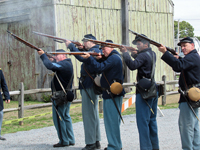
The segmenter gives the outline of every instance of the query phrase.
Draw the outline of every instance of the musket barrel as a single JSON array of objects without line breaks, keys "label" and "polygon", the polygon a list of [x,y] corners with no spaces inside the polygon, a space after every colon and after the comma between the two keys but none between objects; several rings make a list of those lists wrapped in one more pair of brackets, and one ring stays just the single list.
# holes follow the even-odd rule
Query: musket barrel
[{"label": "musket barrel", "polygon": [[56,39],[59,40],[66,41],[66,39],[54,36],[46,34],[33,31],[33,33],[38,35],[43,36],[50,38]]},{"label": "musket barrel", "polygon": [[123,46],[127,48],[127,50],[134,51],[136,51],[136,49],[132,47],[124,45],[113,43],[105,42],[97,40],[96,40],[85,38],[87,40],[93,42],[98,45],[106,45],[107,47],[116,48],[122,48]]},{"label": "musket barrel", "polygon": [[[149,43],[154,45],[158,47],[162,46],[161,45],[161,44],[155,41],[151,40],[151,39],[140,34],[129,29],[129,31],[137,36],[138,36],[148,41],[149,41]],[[165,46],[167,50],[171,52],[173,55],[177,55],[175,50],[171,48]]]},{"label": "musket barrel", "polygon": [[7,32],[11,34],[12,36],[12,33],[11,32],[7,30]]},{"label": "musket barrel", "polygon": [[29,47],[37,50],[38,51],[40,51],[40,49],[28,42],[22,39],[11,32],[7,30],[8,33],[10,34],[16,39],[22,43],[23,43]]},{"label": "musket barrel", "polygon": [[[33,31],[33,33],[38,35],[43,36],[54,39],[54,41],[61,43],[66,42],[67,39],[61,38],[59,37],[46,34]],[[69,40],[70,41],[74,44],[78,46],[82,46],[82,44],[77,41]],[[64,42],[59,42],[61,41],[63,41]],[[60,40],[60,41],[59,41],[59,40]]]}]

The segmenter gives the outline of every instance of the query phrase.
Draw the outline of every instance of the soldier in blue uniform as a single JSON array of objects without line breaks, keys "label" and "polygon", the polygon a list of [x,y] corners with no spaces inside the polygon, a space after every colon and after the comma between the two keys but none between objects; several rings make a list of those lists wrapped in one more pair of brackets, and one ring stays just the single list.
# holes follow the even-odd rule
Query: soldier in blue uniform
[{"label": "soldier in blue uniform", "polygon": [[[176,72],[181,72],[179,80],[179,86],[183,91],[187,90],[186,88],[185,81],[186,83],[188,88],[192,87],[193,86],[199,87],[200,85],[200,57],[196,49],[195,49],[193,40],[189,37],[188,37],[181,39],[177,46],[181,46],[182,51],[185,56],[186,57],[182,58],[177,55],[174,56],[169,53],[163,45],[159,47],[159,51],[163,53],[163,56],[160,58],[164,61]],[[181,136],[182,148],[184,150],[200,150],[200,139],[199,122],[198,120],[193,113],[189,106],[187,102],[184,98],[182,94],[180,96],[179,103],[179,107],[180,111],[179,116],[179,122],[178,120],[180,135]],[[198,116],[198,108],[193,108],[197,116]]]},{"label": "soldier in blue uniform", "polygon": [[[83,121],[85,136],[85,140],[86,146],[81,150],[89,150],[100,149],[100,143],[99,141],[101,140],[100,131],[99,117],[98,108],[98,96],[95,92],[93,86],[93,81],[91,78],[92,76],[93,80],[96,76],[96,70],[89,64],[85,63],[86,60],[80,56],[77,55],[76,58],[77,59],[81,62],[83,62],[81,66],[81,75],[79,83],[79,86],[80,92],[82,96],[82,113]],[[99,46],[91,42],[84,39],[87,38],[96,40],[96,39],[92,34],[88,34],[84,36],[83,41],[82,39],[85,48],[83,50],[83,46],[76,48],[74,44],[67,40],[66,43],[67,48],[69,48],[71,52],[89,51],[93,51],[99,53],[100,53]]]},{"label": "soldier in blue uniform", "polygon": [[[159,148],[159,144],[157,126],[156,116],[157,114],[157,107],[158,97],[153,98],[145,100],[141,97],[141,95],[137,89],[136,90],[136,116],[137,126],[139,133],[140,149],[143,150],[158,150]],[[134,59],[133,61],[125,48],[121,50],[123,53],[123,57],[126,64],[130,70],[138,70],[137,75],[137,81],[138,81],[143,78],[147,78],[150,79],[151,77],[152,67],[152,63],[153,53],[154,55],[155,56],[157,55],[152,50],[148,41],[145,40],[140,38],[140,37],[136,36],[134,41],[132,43],[137,46],[138,52],[134,51],[132,52],[132,56]],[[149,106],[153,109],[154,115],[149,108]],[[146,103],[146,101],[150,105],[148,106]],[[156,58],[157,57],[154,57],[154,58],[156,63]],[[150,56],[148,54],[149,52]]]},{"label": "soldier in blue uniform", "polygon": [[[121,120],[117,110],[118,109],[120,113],[121,111],[122,103],[124,94],[125,94],[124,90],[123,88],[122,92],[117,95],[113,95],[116,106],[115,105],[111,96],[108,92],[110,85],[115,81],[119,82],[122,84],[124,79],[123,78],[123,74],[122,59],[120,55],[117,51],[110,47],[102,46],[102,52],[105,54],[103,55],[107,58],[103,61],[99,60],[97,61],[94,57],[90,57],[90,54],[86,53],[88,54],[81,56],[86,59],[86,63],[91,65],[97,72],[102,73],[102,76],[100,81],[101,85],[102,88],[106,89],[108,89],[103,91],[103,100],[104,120],[106,134],[108,142],[107,148],[103,149],[106,150],[121,150],[122,146],[120,131],[120,126]],[[106,40],[106,42],[114,43],[112,41],[112,40]],[[97,56],[100,57],[102,56]],[[116,108],[117,105],[117,109]]]},{"label": "soldier in blue uniform", "polygon": [[[10,103],[10,97],[7,85],[2,71],[0,67],[0,82],[1,80],[0,85],[0,92],[1,90],[2,89],[4,96],[6,100],[5,101],[6,103]],[[3,107],[4,109],[3,104],[3,99],[1,93],[0,95],[0,140],[6,140],[5,138],[1,137],[1,129],[3,118]]]},{"label": "soldier in blue uniform", "polygon": [[[73,131],[71,118],[69,112],[71,103],[69,102],[56,106],[56,102],[54,100],[53,102],[54,104],[52,105],[53,119],[54,124],[57,131],[58,137],[60,142],[52,146],[55,147],[61,147],[73,145],[75,144],[75,140]],[[69,83],[71,88],[72,86],[72,82],[70,83],[71,76],[73,75],[73,68],[72,64],[71,59],[67,59],[66,55],[62,54],[56,54],[55,58],[57,62],[51,62],[46,55],[43,50],[39,51],[37,51],[46,68],[56,73],[65,90]],[[56,91],[62,91],[61,85],[59,83],[57,79],[54,74],[54,77],[51,83],[52,94]],[[56,52],[66,52],[62,49],[58,49],[60,50],[56,50]],[[61,119],[58,118],[61,117]]]}]

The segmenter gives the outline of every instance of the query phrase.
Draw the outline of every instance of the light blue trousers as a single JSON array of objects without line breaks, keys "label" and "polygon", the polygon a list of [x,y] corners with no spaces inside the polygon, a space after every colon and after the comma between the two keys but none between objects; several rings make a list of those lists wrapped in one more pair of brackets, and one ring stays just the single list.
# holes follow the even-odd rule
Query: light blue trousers
[{"label": "light blue trousers", "polygon": [[[121,119],[118,112],[112,99],[103,99],[103,105],[104,117],[104,121],[106,133],[107,138],[108,142],[107,150],[121,150],[122,146],[121,136],[120,133],[120,129]],[[118,96],[114,98],[114,99],[120,112],[121,112],[123,97],[124,96]]]},{"label": "light blue trousers", "polygon": [[157,123],[156,119],[157,113],[157,107],[158,97],[146,100],[151,107],[154,113],[154,115],[144,100],[143,98],[142,100],[141,94],[136,94],[136,117],[138,130],[139,134],[140,146],[140,150],[146,150],[159,149],[159,144],[157,127]]},{"label": "light blue trousers", "polygon": [[[53,117],[53,121],[58,134],[59,142],[61,145],[62,140],[64,145],[75,144],[75,140],[73,130],[71,118],[69,114],[70,107],[71,103],[69,102],[60,106],[57,106],[57,109],[62,120],[62,122],[58,117],[56,111],[53,105],[52,107]],[[61,135],[60,133],[61,131]]]},{"label": "light blue trousers", "polygon": [[3,111],[4,110],[0,111],[0,138],[1,136],[1,128],[3,120]]},{"label": "light blue trousers", "polygon": [[[179,105],[180,112],[179,117],[179,128],[181,139],[182,145],[182,149],[185,150],[200,150],[200,137],[199,124],[198,120],[195,116],[192,111],[189,107],[187,103],[188,102],[181,102]],[[194,108],[194,110],[197,116],[199,116],[198,113],[198,108]]]},{"label": "light blue trousers", "polygon": [[[100,129],[99,119],[98,104],[98,95],[95,94],[93,88],[86,88],[87,91],[90,96],[89,98],[84,89],[81,89],[80,92],[82,96],[82,115],[84,128],[85,136],[85,143],[88,144],[93,144],[97,142],[95,141],[99,141],[101,140]],[[91,98],[92,100],[92,103],[90,99]]]}]

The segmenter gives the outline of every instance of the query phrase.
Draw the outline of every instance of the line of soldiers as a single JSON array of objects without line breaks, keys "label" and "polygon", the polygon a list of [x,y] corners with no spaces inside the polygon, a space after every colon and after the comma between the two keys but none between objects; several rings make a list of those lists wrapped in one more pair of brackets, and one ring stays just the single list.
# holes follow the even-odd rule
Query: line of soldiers
[{"label": "line of soldiers", "polygon": [[[123,84],[124,76],[122,59],[123,59],[130,70],[137,70],[137,81],[146,78],[150,80],[154,80],[154,75],[155,69],[152,69],[156,61],[156,53],[152,50],[148,41],[136,36],[132,43],[137,46],[137,51],[131,52],[131,56],[135,59],[134,60],[130,57],[129,53],[125,47],[121,48],[122,57],[118,51],[111,47],[104,45],[99,46],[92,42],[85,39],[97,39],[91,34],[86,34],[83,39],[83,45],[77,47],[67,39],[65,45],[71,52],[88,51],[93,51],[104,54],[104,59],[101,55],[94,57],[87,53],[84,55],[76,55],[75,58],[82,62],[81,69],[81,76],[79,82],[79,87],[82,98],[82,113],[86,146],[81,150],[93,150],[101,148],[100,142],[101,140],[99,119],[98,106],[98,92],[94,86],[94,79],[97,75],[102,74],[100,84],[103,90],[102,93],[103,99],[104,121],[108,145],[104,150],[120,150],[123,148],[120,134],[121,114],[120,115],[122,105],[123,97],[125,94],[124,88],[118,94],[113,94],[110,89],[111,85],[116,82]],[[181,58],[177,55],[174,56],[167,51],[165,46],[161,45],[158,50],[163,53],[162,59],[177,72],[181,72],[179,80],[179,85],[182,90],[187,90],[185,87],[185,81],[188,87],[196,86],[196,87],[200,86],[200,57],[195,49],[193,40],[189,37],[188,37],[181,40],[178,44],[181,47],[185,57]],[[153,98],[144,99],[141,92],[136,87],[136,118],[139,135],[140,149],[143,150],[159,150],[159,144],[157,124],[156,120],[158,97],[158,93]],[[70,59],[65,54],[57,54],[54,61],[51,61],[46,55],[43,50],[37,52],[47,69],[51,70],[56,73],[51,83],[52,94],[54,95],[58,91],[70,90],[72,86],[73,74],[73,67]],[[182,149],[187,150],[200,150],[200,139],[199,124],[197,119],[194,115],[182,94],[179,101],[179,107],[180,111],[179,118],[179,127],[182,145]],[[62,147],[75,145],[75,140],[73,131],[71,118],[69,114],[70,102],[66,102],[58,105],[57,101],[53,99],[53,121],[58,134],[59,142],[52,147]],[[198,117],[198,108],[193,108],[193,109]],[[65,52],[64,50],[60,49],[55,52]],[[112,39],[105,42],[113,43]]]}]

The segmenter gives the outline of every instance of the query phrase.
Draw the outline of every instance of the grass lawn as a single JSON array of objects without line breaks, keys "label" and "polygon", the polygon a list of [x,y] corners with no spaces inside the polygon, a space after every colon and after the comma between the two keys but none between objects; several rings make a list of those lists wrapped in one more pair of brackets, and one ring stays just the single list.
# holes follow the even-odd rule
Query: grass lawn
[{"label": "grass lawn", "polygon": [[[53,126],[52,114],[46,114],[48,115],[37,117],[32,119],[24,120],[22,126],[20,126],[18,122],[5,125],[2,125],[2,130],[1,128],[2,135],[8,133],[12,133],[20,131],[25,131],[33,129],[41,128],[51,126]],[[77,122],[82,121],[82,115],[81,108],[81,104],[72,104],[71,107],[70,113],[72,120],[73,123]],[[46,108],[34,109],[24,110],[24,117],[32,116],[47,113],[52,111],[51,107],[44,107]],[[13,120],[14,119],[18,119],[18,112],[16,111],[12,111],[14,112],[10,112],[4,113],[4,116],[3,121]],[[16,101],[11,101],[10,105],[4,102],[4,109],[9,108],[17,108],[18,106],[18,102]],[[132,106],[125,110],[122,114],[123,115],[135,114],[135,107],[133,104]],[[159,105],[160,109],[178,108],[178,104],[176,103],[174,104],[168,104],[165,106]],[[24,103],[25,106],[29,105],[40,104],[44,102],[26,101]],[[101,112],[100,114],[100,118],[103,118],[103,114]]]}]

